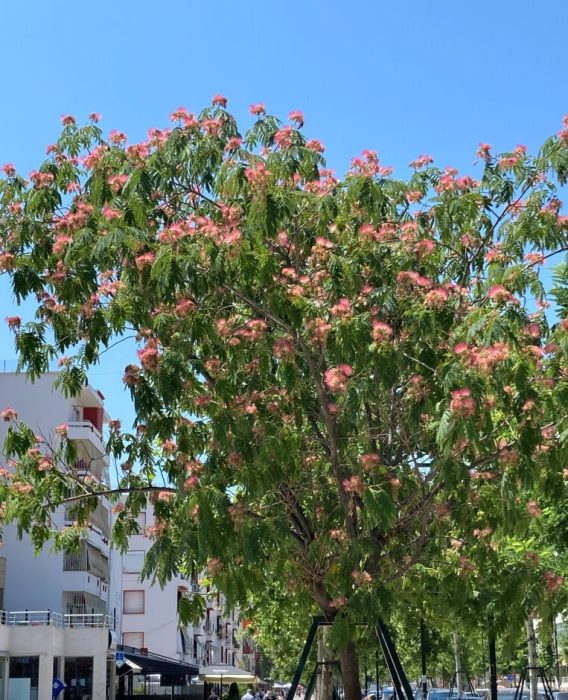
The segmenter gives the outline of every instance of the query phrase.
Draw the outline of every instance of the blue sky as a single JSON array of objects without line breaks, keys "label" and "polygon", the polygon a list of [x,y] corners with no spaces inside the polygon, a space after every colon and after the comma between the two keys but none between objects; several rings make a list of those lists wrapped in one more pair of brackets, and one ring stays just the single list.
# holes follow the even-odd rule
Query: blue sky
[{"label": "blue sky", "polygon": [[[431,153],[439,165],[470,169],[478,143],[486,140],[499,151],[525,142],[533,151],[547,136],[558,131],[562,117],[568,110],[566,33],[568,4],[565,0],[452,0],[307,0],[291,3],[262,0],[113,0],[99,0],[95,3],[55,0],[3,2],[0,25],[3,74],[0,102],[0,162],[12,162],[25,174],[42,162],[45,146],[57,137],[63,112],[85,119],[91,110],[103,113],[103,128],[124,130],[131,140],[143,138],[150,126],[167,126],[169,112],[181,105],[198,112],[216,92],[228,96],[230,109],[246,124],[250,103],[264,101],[271,112],[284,118],[291,109],[302,109],[306,118],[305,134],[325,142],[329,165],[342,174],[352,157],[366,147],[378,150],[382,162],[404,176],[406,164],[420,153]],[[92,373],[92,383],[105,393],[110,414],[130,424],[133,413],[121,382],[122,369],[132,358],[123,344],[112,350]],[[2,318],[14,312],[6,280],[0,280],[0,370],[16,356]]]}]

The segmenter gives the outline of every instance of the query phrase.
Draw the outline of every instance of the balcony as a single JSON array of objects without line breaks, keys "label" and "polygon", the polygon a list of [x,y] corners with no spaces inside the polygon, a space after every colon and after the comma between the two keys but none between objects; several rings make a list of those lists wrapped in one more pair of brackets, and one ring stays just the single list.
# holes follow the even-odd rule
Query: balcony
[{"label": "balcony", "polygon": [[95,597],[106,603],[108,602],[109,592],[109,584],[92,573],[81,571],[66,571],[64,575],[64,584],[67,590],[72,590],[90,594]]},{"label": "balcony", "polygon": [[105,628],[114,629],[114,621],[113,617],[105,614],[65,614],[49,611],[26,611],[0,611],[0,624],[12,626],[52,626],[62,628]]},{"label": "balcony", "polygon": [[99,457],[105,457],[106,461],[106,447],[101,432],[95,427],[91,421],[87,420],[78,420],[68,422],[68,437],[70,440],[85,441],[92,445],[98,453]]},{"label": "balcony", "polygon": [[100,550],[102,554],[108,558],[110,555],[110,546],[108,537],[104,536],[100,530],[100,529],[90,524],[88,529],[87,538],[87,542],[95,547]]}]

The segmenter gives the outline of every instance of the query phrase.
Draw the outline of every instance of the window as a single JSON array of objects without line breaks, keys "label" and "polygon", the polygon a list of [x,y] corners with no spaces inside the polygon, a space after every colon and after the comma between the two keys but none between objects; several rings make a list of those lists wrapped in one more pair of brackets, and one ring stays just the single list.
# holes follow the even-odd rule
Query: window
[{"label": "window", "polygon": [[144,561],[144,550],[130,550],[124,555],[123,564],[123,571],[126,573],[141,573]]},{"label": "window", "polygon": [[18,697],[23,698],[27,697],[32,698],[38,698],[39,678],[39,656],[16,656],[9,659],[9,675],[8,696],[16,698]]},{"label": "window", "polygon": [[145,610],[145,594],[144,590],[125,590],[123,594],[123,614],[143,614]]},{"label": "window", "polygon": [[93,673],[93,657],[66,657],[64,667],[64,681],[66,685],[64,696],[64,700],[80,700],[85,697],[92,697]]},{"label": "window", "polygon": [[128,632],[122,634],[122,644],[128,646],[140,649],[144,647],[144,633],[140,632]]}]

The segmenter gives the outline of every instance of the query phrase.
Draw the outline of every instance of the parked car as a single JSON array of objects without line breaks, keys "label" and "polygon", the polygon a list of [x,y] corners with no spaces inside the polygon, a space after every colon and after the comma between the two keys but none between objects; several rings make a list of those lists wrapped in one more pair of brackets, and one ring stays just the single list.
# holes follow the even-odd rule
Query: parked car
[{"label": "parked car", "polygon": [[[458,692],[456,688],[432,688],[428,690],[427,700],[457,700],[458,696]],[[475,693],[466,692],[461,695],[463,700],[481,700],[480,696]],[[415,691],[415,700],[423,700],[422,688]]]}]

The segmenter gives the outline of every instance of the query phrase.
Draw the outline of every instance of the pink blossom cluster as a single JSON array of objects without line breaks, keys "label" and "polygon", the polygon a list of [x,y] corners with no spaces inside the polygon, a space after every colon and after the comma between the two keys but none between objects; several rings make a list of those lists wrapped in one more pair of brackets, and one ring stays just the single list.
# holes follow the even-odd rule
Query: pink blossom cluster
[{"label": "pink blossom cluster", "polygon": [[21,324],[21,317],[17,316],[10,316],[5,319],[9,329],[14,330],[16,330],[20,328]]},{"label": "pink blossom cluster", "polygon": [[486,374],[492,372],[495,366],[505,361],[510,355],[511,350],[508,344],[503,342],[497,342],[487,346],[477,347],[470,347],[466,342],[459,342],[454,347],[454,352],[458,355],[463,355],[468,365]]},{"label": "pink blossom cluster", "polygon": [[360,475],[356,474],[343,480],[342,483],[343,488],[346,493],[353,493],[359,496],[363,495],[367,488],[367,486]]},{"label": "pink blossom cluster", "polygon": [[502,169],[508,169],[514,167],[523,161],[526,155],[527,149],[526,145],[518,145],[510,155],[501,157],[498,162],[498,166]]},{"label": "pink blossom cluster", "polygon": [[564,582],[564,576],[558,575],[551,571],[545,571],[543,575],[543,579],[549,593],[552,594],[556,593],[563,584]]},{"label": "pink blossom cluster", "polygon": [[475,400],[472,396],[470,388],[461,388],[451,392],[450,411],[455,415],[466,418],[473,416],[476,413],[477,407]]},{"label": "pink blossom cluster", "polygon": [[43,189],[47,188],[53,184],[55,179],[53,173],[49,172],[44,172],[32,171],[30,174],[30,179],[36,189]]},{"label": "pink blossom cluster", "polygon": [[352,310],[350,301],[347,297],[342,297],[338,302],[330,308],[330,312],[332,316],[342,318],[346,318],[352,316]]},{"label": "pink blossom cluster", "polygon": [[380,165],[378,155],[375,150],[364,150],[361,157],[352,158],[350,174],[358,175],[366,177],[380,176],[381,177],[387,177],[393,173],[393,167],[384,167]]},{"label": "pink blossom cluster", "polygon": [[268,183],[270,176],[270,172],[263,161],[257,161],[245,169],[245,175],[251,186],[260,189],[264,189]]},{"label": "pink blossom cluster", "polygon": [[488,294],[488,298],[497,302],[502,302],[504,303],[514,301],[514,297],[510,291],[506,289],[503,285],[494,285],[489,289]]},{"label": "pink blossom cluster", "polygon": [[8,408],[3,409],[0,415],[3,421],[8,422],[17,420],[18,414],[16,410],[10,407],[6,407]]},{"label": "pink blossom cluster", "polygon": [[380,463],[380,456],[376,453],[367,453],[359,456],[359,460],[361,464],[364,471],[368,473],[373,471]]},{"label": "pink blossom cluster", "polygon": [[284,126],[275,133],[274,137],[274,141],[277,147],[283,150],[288,149],[293,145],[294,135],[294,130],[289,126]]},{"label": "pink blossom cluster", "polygon": [[388,341],[392,338],[393,334],[393,329],[388,323],[377,320],[373,320],[372,325],[371,336],[374,342],[380,344],[384,343]]},{"label": "pink blossom cluster", "polygon": [[144,346],[136,352],[144,370],[150,372],[155,372],[158,368],[160,357],[160,353],[158,347],[158,341],[150,338]]},{"label": "pink blossom cluster", "polygon": [[340,393],[346,390],[348,381],[353,374],[353,368],[347,364],[341,364],[339,366],[326,370],[324,374],[324,383],[328,390],[334,393]]},{"label": "pink blossom cluster", "polygon": [[323,318],[314,318],[316,319],[311,319],[306,322],[306,328],[310,336],[311,342],[316,345],[325,345],[329,334],[333,326]]}]

